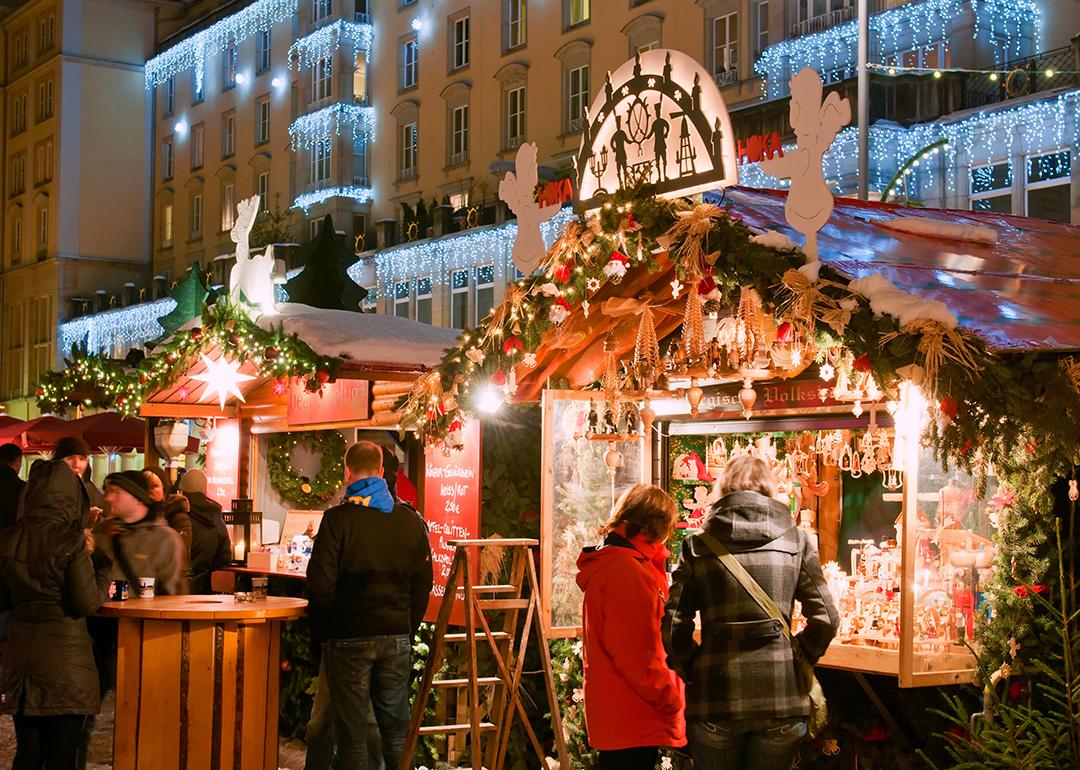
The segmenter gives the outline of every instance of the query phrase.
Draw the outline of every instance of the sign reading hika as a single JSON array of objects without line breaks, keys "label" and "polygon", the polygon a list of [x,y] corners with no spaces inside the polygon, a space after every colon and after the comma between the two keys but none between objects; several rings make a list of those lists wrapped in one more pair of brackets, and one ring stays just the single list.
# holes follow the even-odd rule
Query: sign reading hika
[{"label": "sign reading hika", "polygon": [[599,207],[605,197],[619,190],[647,183],[654,185],[658,195],[674,197],[737,184],[736,156],[730,119],[723,98],[709,73],[692,58],[678,51],[658,49],[641,53],[606,76],[605,83],[584,117],[583,139],[577,159],[579,200],[588,209]]}]

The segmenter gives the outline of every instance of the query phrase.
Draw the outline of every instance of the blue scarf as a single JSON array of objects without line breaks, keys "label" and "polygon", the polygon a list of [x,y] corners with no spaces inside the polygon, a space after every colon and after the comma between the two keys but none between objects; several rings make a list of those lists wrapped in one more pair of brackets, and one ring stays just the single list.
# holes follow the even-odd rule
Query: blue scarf
[{"label": "blue scarf", "polygon": [[384,479],[380,477],[369,477],[355,481],[347,487],[345,494],[345,502],[377,510],[385,513],[391,511],[395,504]]}]

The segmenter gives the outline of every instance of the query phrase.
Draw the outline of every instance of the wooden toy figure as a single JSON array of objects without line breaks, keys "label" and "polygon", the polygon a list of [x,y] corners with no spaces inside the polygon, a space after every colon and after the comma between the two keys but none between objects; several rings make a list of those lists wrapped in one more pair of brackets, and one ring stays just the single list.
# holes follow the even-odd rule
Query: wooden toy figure
[{"label": "wooden toy figure", "polygon": [[808,264],[818,261],[817,233],[829,219],[834,207],[834,199],[825,182],[822,163],[824,153],[834,140],[839,130],[851,120],[851,104],[834,91],[822,101],[823,86],[818,74],[812,68],[804,68],[790,80],[791,97],[789,119],[797,140],[797,149],[783,156],[761,160],[761,169],[772,176],[791,179],[785,210],[787,222],[806,237],[804,250]]}]

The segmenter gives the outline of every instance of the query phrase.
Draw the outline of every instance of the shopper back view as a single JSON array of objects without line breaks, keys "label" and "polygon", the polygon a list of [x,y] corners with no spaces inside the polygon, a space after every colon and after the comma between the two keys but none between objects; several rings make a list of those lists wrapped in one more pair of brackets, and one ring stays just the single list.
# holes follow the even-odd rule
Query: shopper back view
[{"label": "shopper back view", "polygon": [[[768,617],[700,533],[685,539],[667,606],[665,642],[671,665],[686,682],[686,714],[689,745],[698,770],[753,768],[757,770],[789,770],[800,738],[806,734],[811,701],[801,690],[792,648],[779,623]],[[824,653],[838,626],[838,616],[823,576],[816,547],[804,531],[795,526],[787,506],[774,499],[775,481],[765,460],[744,455],[729,462],[717,491],[721,494],[703,524],[704,531],[730,552],[790,621],[794,600],[799,600],[808,626],[795,638],[807,660],[815,661]],[[695,613],[701,611],[701,645],[693,641]]]},{"label": "shopper back view", "polygon": [[85,617],[95,612],[103,601],[108,577],[104,568],[95,575],[88,538],[81,525],[89,510],[89,499],[80,479],[63,461],[49,461],[31,473],[18,523],[0,535],[0,609],[12,608],[12,619],[0,672],[0,713],[13,714],[18,744],[13,769],[58,770],[74,769],[79,738],[86,717],[99,711],[99,683]]}]

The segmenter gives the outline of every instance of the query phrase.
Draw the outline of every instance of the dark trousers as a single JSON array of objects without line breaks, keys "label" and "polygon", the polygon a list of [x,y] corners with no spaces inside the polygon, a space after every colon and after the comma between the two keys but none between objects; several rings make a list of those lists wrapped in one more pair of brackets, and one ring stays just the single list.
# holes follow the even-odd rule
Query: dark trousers
[{"label": "dark trousers", "polygon": [[655,770],[658,757],[658,747],[637,747],[619,750],[599,750],[599,761],[598,766],[599,770]]},{"label": "dark trousers", "polygon": [[13,720],[18,744],[11,770],[75,770],[80,736],[87,717],[80,715],[46,716],[25,716],[17,713]]},{"label": "dark trousers", "polygon": [[392,635],[349,640],[332,640],[324,644],[322,655],[330,697],[330,710],[333,717],[334,736],[337,746],[333,764],[334,770],[369,770],[367,742],[370,710],[374,712],[382,744],[382,756],[387,768],[396,768],[402,753],[410,718],[411,639],[408,635]]},{"label": "dark trousers", "polygon": [[[335,740],[333,720],[330,703],[330,690],[327,678],[325,660],[320,666],[312,710],[306,730],[307,749],[304,770],[331,770],[335,753]],[[373,708],[369,713],[367,742],[368,756],[368,770],[385,770],[382,759],[381,740]]]}]

